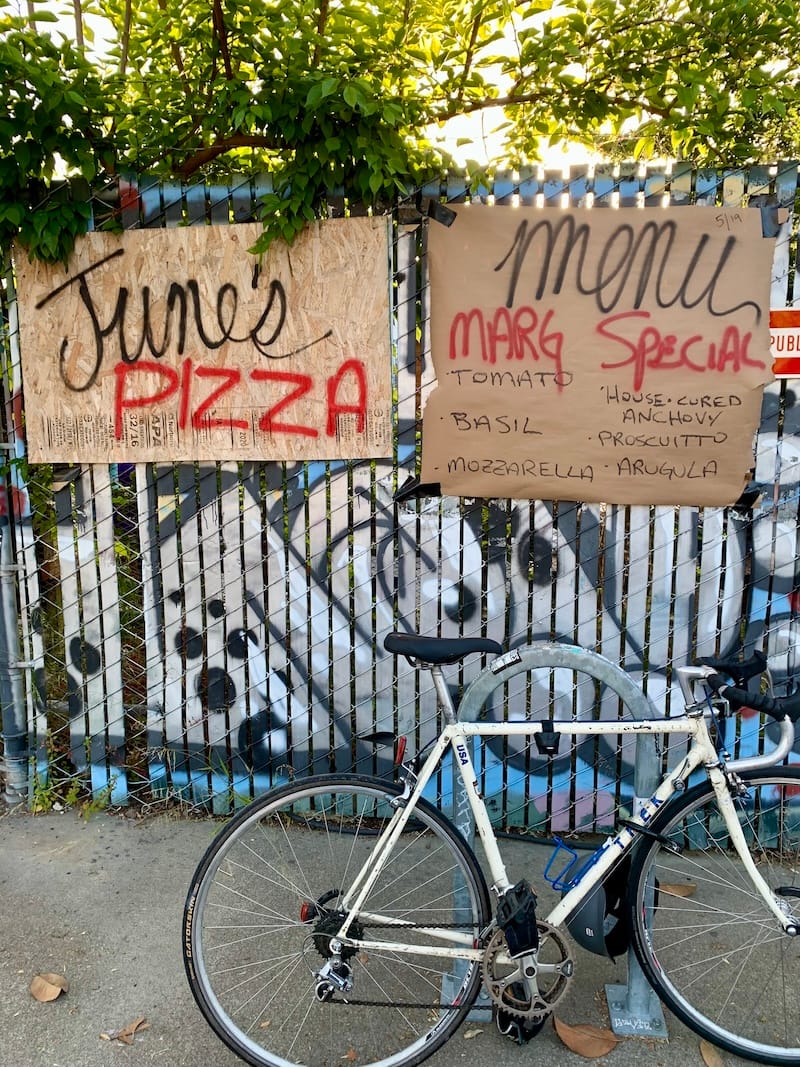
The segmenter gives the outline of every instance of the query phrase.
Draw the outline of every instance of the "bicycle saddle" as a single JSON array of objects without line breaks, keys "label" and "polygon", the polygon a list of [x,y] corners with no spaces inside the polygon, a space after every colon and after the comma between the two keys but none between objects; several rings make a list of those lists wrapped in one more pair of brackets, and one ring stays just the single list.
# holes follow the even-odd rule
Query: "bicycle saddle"
[{"label": "bicycle saddle", "polygon": [[411,660],[437,665],[457,663],[471,653],[493,653],[499,656],[503,651],[502,646],[494,640],[479,637],[447,638],[430,637],[407,633],[394,632],[387,635],[384,641],[384,648],[389,652],[396,655],[402,655]]}]

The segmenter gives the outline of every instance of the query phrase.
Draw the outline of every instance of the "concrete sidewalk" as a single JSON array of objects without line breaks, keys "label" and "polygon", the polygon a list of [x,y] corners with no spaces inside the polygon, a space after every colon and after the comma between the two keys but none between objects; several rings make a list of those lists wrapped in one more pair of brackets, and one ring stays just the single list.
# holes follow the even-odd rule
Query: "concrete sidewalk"
[{"label": "concrete sidewalk", "polygon": [[[39,816],[0,809],[0,986],[0,1067],[106,1067],[110,1065],[161,1065],[167,1067],[234,1067],[242,1063],[219,1042],[195,1006],[184,975],[181,954],[181,922],[184,899],[193,870],[220,823],[161,814],[142,821],[125,815],[93,815],[87,820],[72,812]],[[566,1049],[549,1024],[529,1045],[520,1047],[499,1036],[492,1025],[467,1025],[429,1062],[432,1067],[463,1067],[467,1064],[518,1067],[535,1060],[556,1067],[574,1067],[587,1061]],[[567,1023],[609,1024],[604,984],[625,982],[625,963],[614,964],[576,948],[576,977],[557,1014]],[[668,1016],[669,1041],[626,1037],[607,1055],[593,1062],[611,1067],[702,1067],[699,1038]],[[51,1003],[38,1003],[28,991],[32,977],[46,971],[66,976],[70,991]],[[122,1029],[144,1015],[149,1025],[137,1033],[131,1046],[99,1035]],[[721,1062],[732,1067],[746,1062],[723,1052]],[[524,861],[529,868],[531,855],[545,850],[526,847]],[[530,876],[536,884],[538,870],[531,868]]]}]

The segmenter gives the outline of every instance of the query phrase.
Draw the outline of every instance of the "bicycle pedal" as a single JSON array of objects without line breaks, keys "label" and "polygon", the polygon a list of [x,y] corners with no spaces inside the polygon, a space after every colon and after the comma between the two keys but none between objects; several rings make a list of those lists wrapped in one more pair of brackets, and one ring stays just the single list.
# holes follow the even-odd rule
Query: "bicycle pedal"
[{"label": "bicycle pedal", "polygon": [[550,1014],[545,1014],[539,1019],[525,1019],[499,1008],[496,1014],[496,1025],[500,1034],[509,1038],[519,1045],[526,1044],[541,1031]]},{"label": "bicycle pedal", "polygon": [[539,941],[536,914],[537,899],[529,883],[523,879],[505,893],[499,900],[497,910],[497,924],[505,935],[509,953],[512,958],[531,952],[538,947]]}]

